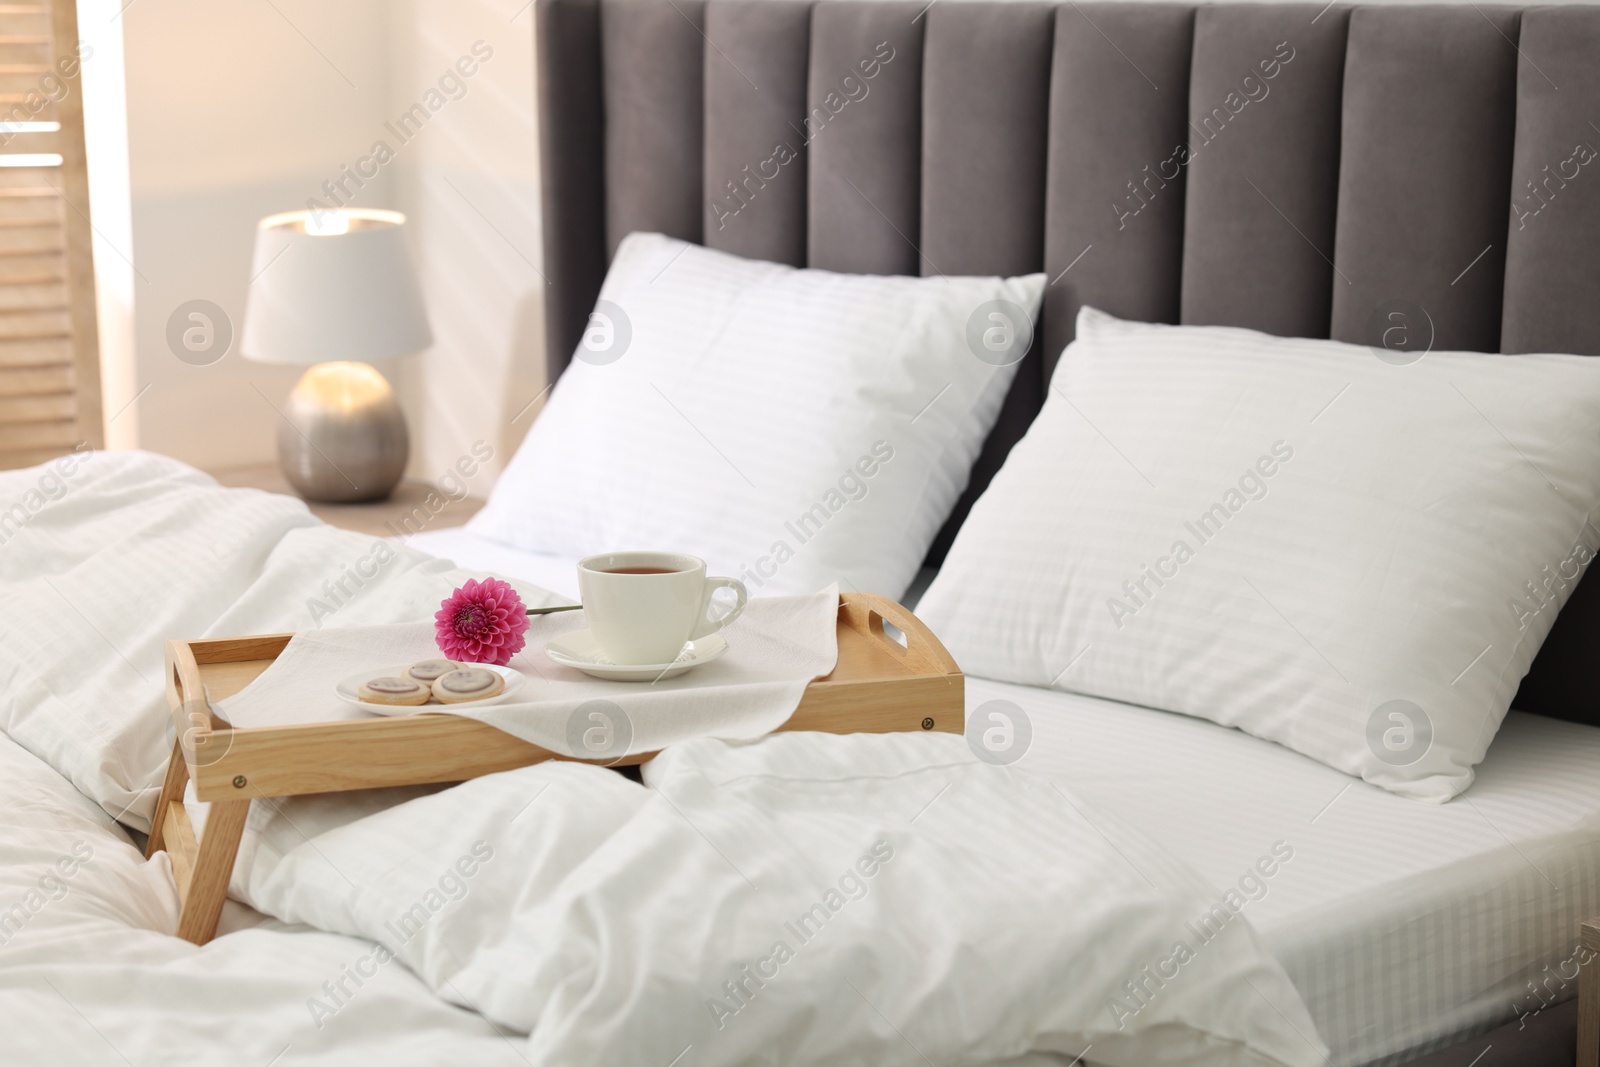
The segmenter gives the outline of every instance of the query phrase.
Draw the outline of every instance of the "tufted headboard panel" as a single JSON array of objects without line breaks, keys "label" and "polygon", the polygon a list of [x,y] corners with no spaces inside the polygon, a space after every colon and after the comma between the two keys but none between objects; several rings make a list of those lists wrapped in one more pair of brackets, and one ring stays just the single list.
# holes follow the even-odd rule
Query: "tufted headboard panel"
[{"label": "tufted headboard panel", "polygon": [[[1127,319],[1245,326],[1281,335],[1322,337],[1394,347],[1600,354],[1600,126],[1600,7],[1322,6],[1260,4],[875,2],[787,0],[538,0],[537,28],[549,372],[554,380],[572,356],[616,244],[632,230],[656,231],[746,256],[841,271],[916,274],[1049,274],[1041,327],[961,503],[934,548],[935,559],[1041,404],[1046,380],[1085,302]],[[1582,583],[1519,693],[1516,707],[1600,722],[1600,589]]]}]

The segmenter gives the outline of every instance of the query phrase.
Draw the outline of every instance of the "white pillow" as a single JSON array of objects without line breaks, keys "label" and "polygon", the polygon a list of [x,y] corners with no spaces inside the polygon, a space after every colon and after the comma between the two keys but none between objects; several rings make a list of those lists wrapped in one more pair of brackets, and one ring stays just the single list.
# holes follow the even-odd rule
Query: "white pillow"
[{"label": "white pillow", "polygon": [[1086,308],[1054,376],[1044,409],[969,516],[919,610],[968,673],[1096,695],[1207,718],[1271,740],[1402,795],[1443,802],[1464,791],[1558,611],[1600,542],[1591,520],[1600,496],[1600,361],[1588,357],[1431,352],[1410,365],[1392,365],[1361,345],[1274,337],[1242,329],[1134,324]]},{"label": "white pillow", "polygon": [[639,547],[689,552],[707,559],[713,572],[740,577],[753,595],[814,591],[830,582],[898,597],[914,577],[926,550],[960,494],[1029,342],[1045,276],[1014,278],[856,276],[747,260],[655,234],[632,234],[618,248],[583,343],[471,530],[522,549],[571,557]]}]

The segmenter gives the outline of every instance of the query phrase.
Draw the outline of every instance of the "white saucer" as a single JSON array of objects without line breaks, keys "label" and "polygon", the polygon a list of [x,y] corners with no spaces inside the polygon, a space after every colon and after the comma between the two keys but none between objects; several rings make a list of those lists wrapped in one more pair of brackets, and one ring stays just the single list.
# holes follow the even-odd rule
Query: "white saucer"
[{"label": "white saucer", "polygon": [[671,678],[721,657],[729,650],[726,640],[717,633],[688,643],[673,663],[647,665],[620,665],[612,663],[601,650],[591,630],[583,629],[562,636],[549,642],[545,649],[547,656],[558,664],[580,670],[596,678],[619,681],[655,681]]},{"label": "white saucer", "polygon": [[376,678],[394,676],[403,678],[411,663],[381,669],[365,671],[344,679],[335,686],[335,693],[342,700],[368,711],[384,715],[404,715],[422,712],[440,711],[445,708],[460,709],[492,705],[506,700],[524,681],[524,676],[514,668],[487,664],[465,664],[495,672],[505,679],[505,688],[495,696],[447,705],[435,700],[419,705],[399,705],[381,704],[363,700],[358,696],[361,684]]}]

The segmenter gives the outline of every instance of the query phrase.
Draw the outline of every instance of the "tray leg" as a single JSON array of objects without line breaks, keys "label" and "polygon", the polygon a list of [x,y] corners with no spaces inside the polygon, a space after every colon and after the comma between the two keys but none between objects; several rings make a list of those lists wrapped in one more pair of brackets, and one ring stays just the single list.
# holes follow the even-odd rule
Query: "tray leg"
[{"label": "tray leg", "polygon": [[250,805],[248,798],[235,801],[217,801],[210,805],[203,837],[198,844],[189,878],[188,892],[184,895],[176,935],[197,945],[206,944],[215,934]]},{"label": "tray leg", "polygon": [[166,814],[171,803],[175,801],[181,804],[189,779],[188,770],[180,740],[175,742],[161,791],[152,817],[145,855],[147,860],[165,848],[165,828]]}]

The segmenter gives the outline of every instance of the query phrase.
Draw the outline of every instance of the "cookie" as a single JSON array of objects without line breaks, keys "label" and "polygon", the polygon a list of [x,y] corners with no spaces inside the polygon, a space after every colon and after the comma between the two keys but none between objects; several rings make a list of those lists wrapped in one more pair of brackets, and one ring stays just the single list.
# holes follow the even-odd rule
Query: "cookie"
[{"label": "cookie", "polygon": [[405,673],[406,677],[430,686],[442,675],[451,671],[460,669],[461,664],[445,659],[432,659],[418,662],[411,665]]},{"label": "cookie", "polygon": [[457,703],[478,700],[498,695],[505,690],[505,679],[497,673],[483,668],[468,667],[451,671],[442,675],[433,683],[432,692],[434,697],[444,704]]},{"label": "cookie", "polygon": [[428,685],[412,679],[392,676],[370,679],[358,688],[358,695],[361,700],[385,705],[414,706],[426,703],[432,694]]}]

